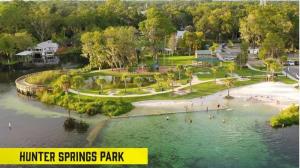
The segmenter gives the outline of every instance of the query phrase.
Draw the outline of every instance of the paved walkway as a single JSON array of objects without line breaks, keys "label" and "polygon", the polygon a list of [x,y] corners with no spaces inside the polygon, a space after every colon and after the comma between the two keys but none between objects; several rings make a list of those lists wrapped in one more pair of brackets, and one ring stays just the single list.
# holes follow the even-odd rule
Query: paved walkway
[{"label": "paved walkway", "polygon": [[[156,92],[144,94],[140,94],[122,95],[102,95],[98,94],[86,93],[80,92],[73,89],[69,89],[68,92],[75,94],[84,95],[84,96],[99,97],[112,97],[116,98],[131,97],[140,97],[156,95],[165,93],[169,93],[172,92],[172,89],[160,92]],[[202,80],[199,80],[197,76],[193,75],[193,78],[191,84],[194,85],[195,85],[208,82],[214,81],[214,79],[201,81]],[[183,85],[176,88],[174,88],[174,92],[178,91],[182,89],[186,88],[190,86],[189,82],[188,84]],[[224,78],[219,78],[222,79]]]}]

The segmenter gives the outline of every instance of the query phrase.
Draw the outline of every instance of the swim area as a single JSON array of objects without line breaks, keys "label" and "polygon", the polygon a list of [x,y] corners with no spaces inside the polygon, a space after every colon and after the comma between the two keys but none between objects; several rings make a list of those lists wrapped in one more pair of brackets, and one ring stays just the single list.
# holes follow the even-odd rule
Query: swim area
[{"label": "swim area", "polygon": [[[3,77],[0,81],[0,147],[145,147],[149,148],[149,166],[104,166],[107,167],[127,167],[180,168],[293,168],[299,167],[299,127],[295,126],[284,128],[274,129],[269,126],[268,121],[271,116],[279,112],[278,108],[273,106],[242,100],[237,98],[226,102],[227,109],[223,110],[215,110],[207,112],[203,111],[199,112],[123,118],[109,120],[104,124],[103,128],[95,131],[95,138],[90,145],[87,139],[96,126],[104,121],[104,117],[100,115],[92,117],[82,117],[73,113],[72,116],[85,121],[91,125],[87,132],[68,131],[64,129],[63,124],[68,115],[67,111],[56,106],[48,106],[37,101],[23,97],[17,96],[13,82],[15,80],[7,80]],[[12,129],[7,128],[10,121],[12,125]],[[56,166],[33,166],[36,167],[58,167]],[[66,167],[85,167],[83,166],[63,166]],[[212,115],[215,117],[210,119],[208,115]],[[15,166],[18,167],[33,167],[31,166]],[[94,167],[105,167],[103,166],[91,166]]]}]

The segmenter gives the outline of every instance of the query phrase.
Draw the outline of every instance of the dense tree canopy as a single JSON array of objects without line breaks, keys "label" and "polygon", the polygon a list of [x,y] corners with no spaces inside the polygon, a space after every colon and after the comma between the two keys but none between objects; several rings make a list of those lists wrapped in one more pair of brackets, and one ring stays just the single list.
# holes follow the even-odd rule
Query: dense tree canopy
[{"label": "dense tree canopy", "polygon": [[[75,1],[21,1],[17,0],[9,2],[0,2],[0,58],[7,58],[32,44],[29,40],[39,42],[51,39],[59,43],[64,48],[75,48],[90,59],[92,67],[108,66],[117,67],[129,66],[136,63],[136,52],[157,58],[165,48],[170,48],[173,52],[179,48],[184,48],[186,54],[195,49],[203,49],[206,44],[210,46],[214,43],[226,42],[231,39],[235,43],[243,40],[248,43],[250,47],[261,47],[264,54],[260,57],[281,57],[281,54],[269,54],[274,52],[273,47],[280,47],[279,51],[292,51],[299,48],[299,11],[298,2],[270,2],[265,7],[253,2],[193,2],[185,1],[163,2],[128,2],[117,0],[111,0],[95,2],[83,1],[79,3]],[[188,30],[184,40],[176,39],[176,30]],[[29,38],[19,38],[18,45],[11,39],[24,32]],[[268,44],[277,38],[276,44]],[[116,59],[110,65],[108,60]],[[121,43],[127,44],[125,48]],[[122,60],[117,62],[116,58]]]}]

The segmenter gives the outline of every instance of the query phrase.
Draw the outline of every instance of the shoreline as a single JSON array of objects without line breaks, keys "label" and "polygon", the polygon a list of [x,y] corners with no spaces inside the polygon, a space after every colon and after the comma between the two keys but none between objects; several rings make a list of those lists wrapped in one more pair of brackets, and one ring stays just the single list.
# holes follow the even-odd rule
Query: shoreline
[{"label": "shoreline", "polygon": [[[181,100],[150,100],[135,102],[132,104],[136,107],[128,113],[118,116],[117,118],[135,117],[140,116],[156,115],[160,115],[172,113],[178,113],[194,111],[201,111],[212,110],[218,110],[217,106],[220,105],[220,109],[229,108],[228,104],[231,101],[242,100],[251,103],[261,103],[275,107],[281,109],[286,107],[293,103],[298,103],[299,99],[299,91],[292,85],[285,84],[280,82],[263,82],[259,83],[230,89],[230,95],[234,97],[232,100],[224,99],[224,96],[227,95],[227,90],[225,90],[206,96],[198,98],[189,99]],[[188,110],[185,109],[188,108]]]}]

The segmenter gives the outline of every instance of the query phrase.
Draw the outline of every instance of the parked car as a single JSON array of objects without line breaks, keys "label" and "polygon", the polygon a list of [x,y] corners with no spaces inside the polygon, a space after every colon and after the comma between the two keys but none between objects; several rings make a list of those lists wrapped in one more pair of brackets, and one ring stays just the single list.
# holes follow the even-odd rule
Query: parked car
[{"label": "parked car", "polygon": [[288,66],[294,66],[295,64],[295,62],[293,61],[287,61]]}]

